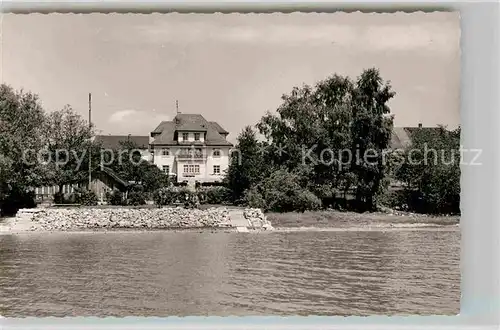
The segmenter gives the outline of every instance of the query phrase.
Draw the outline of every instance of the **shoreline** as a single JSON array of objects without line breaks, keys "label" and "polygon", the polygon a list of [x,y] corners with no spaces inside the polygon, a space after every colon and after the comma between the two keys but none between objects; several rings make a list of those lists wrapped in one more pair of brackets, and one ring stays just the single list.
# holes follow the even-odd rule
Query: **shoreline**
[{"label": "shoreline", "polygon": [[[366,213],[343,212],[337,211],[315,211],[300,213],[266,213],[266,217],[274,228],[272,232],[283,232],[342,231],[408,231],[423,230],[440,231],[459,230],[459,216],[435,216],[408,214],[387,214],[378,212]],[[103,228],[70,228],[50,230],[38,228],[32,231],[32,227],[39,227],[37,223],[27,218],[12,217],[0,219],[0,235],[5,234],[65,233],[131,233],[168,231],[177,233],[184,232],[209,233],[231,233],[239,231],[235,226],[174,227],[125,227]],[[249,228],[249,233],[263,232],[262,230]]]}]

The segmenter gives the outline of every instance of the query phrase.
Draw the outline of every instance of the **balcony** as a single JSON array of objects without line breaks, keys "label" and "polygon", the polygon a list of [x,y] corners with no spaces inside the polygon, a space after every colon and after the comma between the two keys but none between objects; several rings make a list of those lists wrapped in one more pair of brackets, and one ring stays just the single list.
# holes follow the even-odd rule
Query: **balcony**
[{"label": "balcony", "polygon": [[187,159],[202,160],[206,158],[206,156],[202,153],[180,153],[176,155],[176,158],[181,159]]}]

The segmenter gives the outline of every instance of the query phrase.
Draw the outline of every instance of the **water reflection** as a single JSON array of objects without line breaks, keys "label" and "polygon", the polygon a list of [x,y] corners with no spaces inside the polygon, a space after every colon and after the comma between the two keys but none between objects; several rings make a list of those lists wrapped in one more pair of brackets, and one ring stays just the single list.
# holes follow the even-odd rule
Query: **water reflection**
[{"label": "water reflection", "polygon": [[145,316],[198,315],[318,314],[327,315],[412,314],[457,314],[459,309],[459,231],[359,231],[355,232],[285,232],[256,235],[251,234],[147,232],[141,233],[97,233],[87,234],[65,233],[0,236],[0,312],[5,316],[66,316],[141,315]]}]

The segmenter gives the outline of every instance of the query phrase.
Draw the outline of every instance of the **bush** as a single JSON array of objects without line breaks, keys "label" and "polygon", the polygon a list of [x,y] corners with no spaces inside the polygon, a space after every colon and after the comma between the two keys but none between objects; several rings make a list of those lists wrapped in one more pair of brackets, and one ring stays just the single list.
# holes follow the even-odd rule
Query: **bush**
[{"label": "bush", "polygon": [[181,203],[188,204],[195,199],[194,197],[198,198],[196,193],[187,188],[183,187],[164,187],[166,188],[161,188],[156,191],[153,195],[153,199],[156,205],[160,206],[169,205],[176,203]]},{"label": "bush", "polygon": [[259,184],[252,187],[245,193],[245,198],[248,205],[252,207],[262,208],[266,211],[286,212],[293,211],[303,212],[307,210],[318,210],[321,206],[321,200],[311,192],[299,184],[300,180],[298,175],[283,170],[279,170],[271,174],[271,176],[265,179]]},{"label": "bush", "polygon": [[197,191],[198,197],[202,204],[220,204],[229,203],[231,198],[231,190],[225,187],[221,186],[210,186],[208,187],[200,187]]},{"label": "bush", "polygon": [[166,187],[156,190],[153,194],[153,200],[156,205],[161,206],[172,204],[174,201],[176,194],[173,188],[174,187]]},{"label": "bush", "polygon": [[123,205],[125,204],[124,197],[123,193],[120,191],[115,189],[111,192],[106,193],[106,198],[109,204],[114,205]]},{"label": "bush", "polygon": [[255,208],[266,209],[266,203],[263,195],[259,190],[257,186],[254,186],[244,192],[244,200],[249,207]]},{"label": "bush", "polygon": [[53,196],[53,200],[55,204],[65,204],[64,194],[60,192],[56,192]]},{"label": "bush", "polygon": [[75,203],[87,206],[93,206],[98,204],[98,200],[97,196],[94,191],[85,189],[83,190],[78,191],[75,193],[70,195],[69,198],[69,202],[71,203]]},{"label": "bush", "polygon": [[0,202],[0,214],[7,216],[12,216],[16,214],[19,209],[24,208],[32,208],[36,207],[35,198],[35,193],[31,191],[23,191],[14,189],[2,194]]},{"label": "bush", "polygon": [[135,206],[142,205],[146,204],[145,196],[146,196],[144,192],[130,192],[128,195],[127,203],[125,204]]}]

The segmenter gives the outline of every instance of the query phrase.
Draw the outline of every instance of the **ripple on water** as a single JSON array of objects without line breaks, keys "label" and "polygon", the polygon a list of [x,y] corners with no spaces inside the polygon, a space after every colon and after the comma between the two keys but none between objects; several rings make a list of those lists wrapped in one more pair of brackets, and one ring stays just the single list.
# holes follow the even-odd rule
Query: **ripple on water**
[{"label": "ripple on water", "polygon": [[318,314],[329,315],[412,314],[457,314],[459,310],[460,284],[459,254],[460,233],[456,231],[378,231],[277,232],[264,235],[229,233],[209,233],[135,232],[80,234],[56,233],[51,234],[7,235],[0,236],[0,314],[7,316],[115,316],[138,315],[146,316],[197,315]]}]

